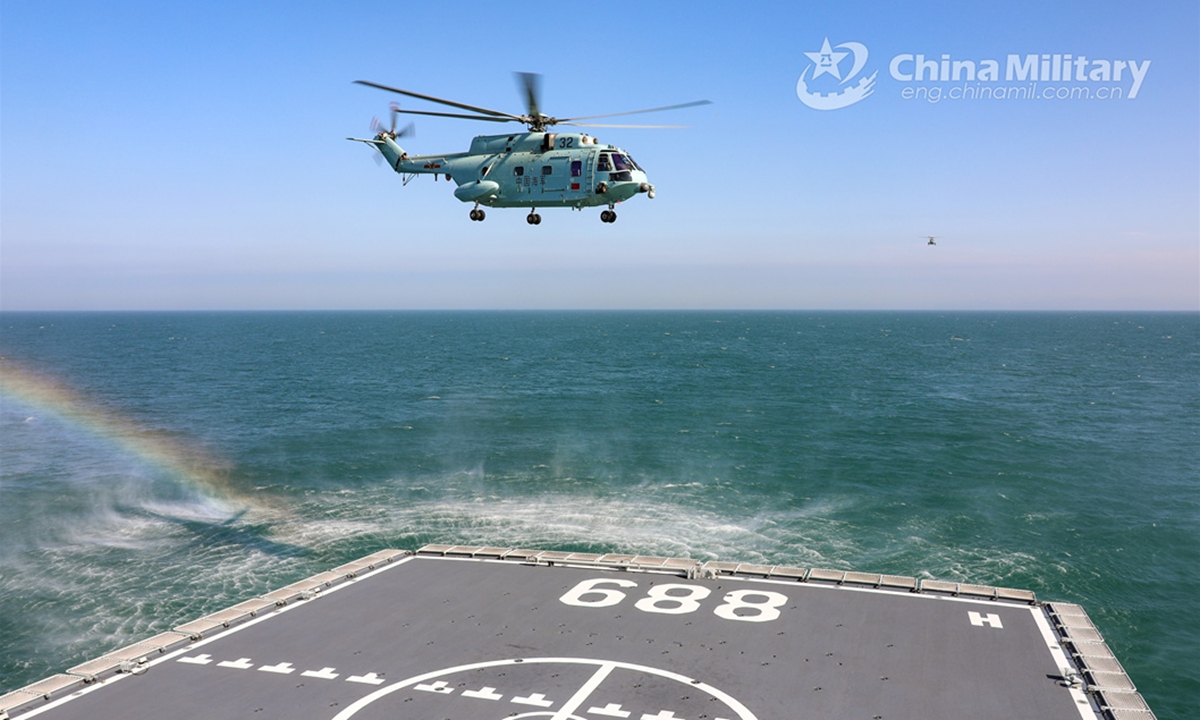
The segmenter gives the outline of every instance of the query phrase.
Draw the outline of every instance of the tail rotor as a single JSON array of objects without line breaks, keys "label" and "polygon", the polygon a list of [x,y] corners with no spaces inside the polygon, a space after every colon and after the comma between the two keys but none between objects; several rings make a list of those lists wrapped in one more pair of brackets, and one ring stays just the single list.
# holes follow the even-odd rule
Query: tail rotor
[{"label": "tail rotor", "polygon": [[[410,137],[415,135],[415,125],[411,122],[399,130],[396,129],[397,121],[400,111],[398,104],[391,103],[390,125],[385,127],[378,117],[373,117],[370,126],[371,134],[375,141],[382,141],[388,139],[394,140],[403,137]],[[379,152],[373,151],[372,155],[377,165],[381,165],[385,157]]]},{"label": "tail rotor", "polygon": [[415,135],[415,126],[412,122],[408,123],[405,127],[397,131],[396,127],[400,109],[398,103],[391,103],[390,125],[386,130],[377,117],[372,118],[371,130],[377,139],[381,140],[386,138],[395,139],[408,136],[409,137]]}]

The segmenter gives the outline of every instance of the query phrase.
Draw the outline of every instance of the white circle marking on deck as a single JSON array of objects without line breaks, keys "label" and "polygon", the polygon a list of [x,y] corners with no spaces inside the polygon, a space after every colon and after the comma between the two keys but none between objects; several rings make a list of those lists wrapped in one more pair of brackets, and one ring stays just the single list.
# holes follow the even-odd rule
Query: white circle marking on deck
[{"label": "white circle marking on deck", "polygon": [[757,720],[756,716],[740,702],[726,693],[712,686],[675,672],[626,662],[582,658],[549,657],[545,658],[516,658],[467,664],[443,669],[412,677],[372,692],[340,711],[332,720],[349,720],[362,709],[392,693],[428,680],[470,670],[521,664],[554,664],[593,665],[598,668],[591,678],[556,712],[534,712],[526,715],[546,715],[558,720],[565,720],[576,717],[572,714],[612,670],[617,668],[650,674],[682,683],[692,688],[705,692],[723,702],[742,720]]}]

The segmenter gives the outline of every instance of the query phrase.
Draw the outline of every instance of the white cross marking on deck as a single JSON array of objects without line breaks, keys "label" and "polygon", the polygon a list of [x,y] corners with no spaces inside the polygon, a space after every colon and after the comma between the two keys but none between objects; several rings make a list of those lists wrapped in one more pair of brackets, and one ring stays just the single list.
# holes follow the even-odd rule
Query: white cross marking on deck
[{"label": "white cross marking on deck", "polygon": [[554,703],[551,701],[547,701],[544,694],[534,693],[527,697],[513,697],[511,701],[513,703],[537,706],[540,707],[550,707]]},{"label": "white cross marking on deck", "polygon": [[591,707],[587,712],[591,714],[619,718],[629,718],[630,712],[621,710],[621,704],[609,703],[604,708],[595,707]]},{"label": "white cross marking on deck", "polygon": [[985,616],[978,612],[970,611],[968,613],[970,621],[973,626],[981,626],[988,625],[989,627],[1002,629],[1003,627],[1000,617],[997,614],[989,613]]},{"label": "white cross marking on deck", "polygon": [[366,684],[379,685],[384,682],[384,678],[378,676],[373,671],[364,675],[358,676],[351,676],[347,678],[348,682],[362,683]]},{"label": "white cross marking on deck", "polygon": [[178,662],[190,664],[206,665],[212,662],[211,654],[201,654],[199,655],[179,658]]},{"label": "white cross marking on deck", "polygon": [[274,666],[263,665],[258,668],[259,671],[283,674],[289,674],[295,671],[290,662],[282,662]]},{"label": "white cross marking on deck", "polygon": [[249,669],[254,666],[250,658],[240,658],[235,661],[226,661],[218,663],[218,667],[224,667],[236,669]]},{"label": "white cross marking on deck", "polygon": [[453,692],[453,689],[448,687],[448,681],[437,681],[430,684],[419,684],[415,686],[415,690],[445,694],[449,694]]},{"label": "white cross marking on deck", "polygon": [[306,671],[302,673],[302,676],[307,677],[311,677],[323,679],[335,679],[339,674],[332,672],[336,669],[332,667],[326,667],[318,671]]},{"label": "white cross marking on deck", "polygon": [[477,691],[470,690],[461,692],[463,696],[496,701],[502,699],[503,695],[495,693],[495,688],[486,686]]},{"label": "white cross marking on deck", "polygon": [[673,711],[667,710],[663,710],[654,715],[644,714],[641,716],[641,720],[681,720],[674,715]]}]

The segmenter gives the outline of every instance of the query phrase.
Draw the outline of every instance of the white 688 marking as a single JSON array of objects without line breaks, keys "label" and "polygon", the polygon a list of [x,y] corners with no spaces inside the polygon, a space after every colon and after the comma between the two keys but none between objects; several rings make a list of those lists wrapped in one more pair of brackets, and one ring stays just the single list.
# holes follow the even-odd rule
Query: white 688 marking
[{"label": "white 688 marking", "polygon": [[[776,592],[744,588],[727,592],[723,598],[724,602],[713,609],[713,614],[722,619],[746,622],[767,622],[780,617],[780,608],[788,602],[787,596]],[[702,601],[709,597],[711,590],[706,586],[678,583],[667,583],[651,587],[645,595],[635,602],[634,607],[643,612],[677,615],[695,612],[702,607]],[[616,606],[626,599],[626,593],[617,588],[635,588],[639,584],[633,580],[610,578],[594,578],[580,582],[561,597],[560,601],[570,606],[590,608],[599,608]]]}]

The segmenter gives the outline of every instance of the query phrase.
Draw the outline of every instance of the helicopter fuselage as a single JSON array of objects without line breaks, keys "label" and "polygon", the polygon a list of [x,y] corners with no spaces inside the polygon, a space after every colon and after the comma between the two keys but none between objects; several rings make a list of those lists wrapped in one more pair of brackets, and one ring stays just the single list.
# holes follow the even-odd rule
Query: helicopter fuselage
[{"label": "helicopter fuselage", "polygon": [[397,173],[404,175],[432,174],[456,182],[455,195],[460,201],[497,208],[526,207],[530,208],[563,207],[579,208],[614,205],[642,192],[654,198],[654,190],[645,173],[626,152],[612,145],[602,144],[589,135],[572,133],[526,132],[475,137],[468,152],[437,155],[410,155],[387,133],[381,133],[371,142]]}]

